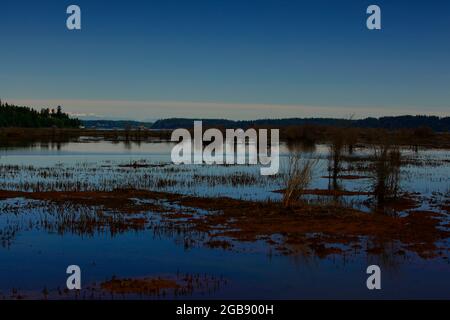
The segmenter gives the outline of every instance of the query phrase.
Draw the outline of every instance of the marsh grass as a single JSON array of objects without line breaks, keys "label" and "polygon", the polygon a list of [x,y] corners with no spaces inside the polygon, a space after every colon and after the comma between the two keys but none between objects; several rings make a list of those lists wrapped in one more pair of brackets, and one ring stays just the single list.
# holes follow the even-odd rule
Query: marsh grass
[{"label": "marsh grass", "polygon": [[402,161],[401,153],[398,145],[393,140],[386,136],[385,142],[374,146],[374,151],[373,192],[374,192],[378,207],[382,207],[385,202],[389,200],[397,199],[400,189],[401,174],[400,170]]},{"label": "marsh grass", "polygon": [[299,152],[290,155],[288,162],[287,172],[284,173],[283,178],[284,191],[283,196],[282,203],[284,207],[290,207],[294,202],[298,201],[301,196],[302,192],[309,186],[312,180],[314,168],[317,163],[316,159],[307,158],[303,158],[301,153]]}]

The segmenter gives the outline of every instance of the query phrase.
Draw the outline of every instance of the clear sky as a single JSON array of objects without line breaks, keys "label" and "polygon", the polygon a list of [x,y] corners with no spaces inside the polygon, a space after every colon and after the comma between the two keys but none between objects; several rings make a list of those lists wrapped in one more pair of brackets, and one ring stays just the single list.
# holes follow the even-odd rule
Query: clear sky
[{"label": "clear sky", "polygon": [[[61,0],[21,1],[0,0],[0,98],[36,107],[62,105],[66,111],[91,117],[145,120],[172,117],[196,117],[242,119],[321,116],[344,117],[360,117],[398,114],[425,114],[450,115],[450,0],[417,1],[397,0],[327,0],[296,1],[278,0],[158,0],[141,1]],[[66,27],[66,7],[71,4],[80,5],[82,12],[82,31],[69,31]],[[366,27],[366,10],[369,4],[378,4],[382,11],[382,31],[369,31]]]}]

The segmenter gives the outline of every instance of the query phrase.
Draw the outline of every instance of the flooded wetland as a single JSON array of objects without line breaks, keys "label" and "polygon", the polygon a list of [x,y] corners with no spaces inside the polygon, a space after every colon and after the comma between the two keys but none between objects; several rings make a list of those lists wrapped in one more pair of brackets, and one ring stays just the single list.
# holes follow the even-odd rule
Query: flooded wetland
[{"label": "flooded wetland", "polygon": [[[99,312],[129,315],[141,305],[146,314],[206,318],[225,315],[283,319],[311,307],[312,313],[350,314],[348,300],[370,300],[369,313],[386,313],[381,306],[372,306],[372,300],[415,300],[401,310],[416,313],[421,300],[450,300],[450,1],[357,1],[303,0],[127,1],[81,0],[69,4],[64,1],[0,0],[0,36],[2,40],[0,82],[0,303],[15,305],[18,300],[44,300],[45,314],[64,315],[68,310],[93,315],[76,306],[57,313],[52,302],[62,300],[69,304],[102,300]],[[327,309],[325,300],[346,300]]]},{"label": "flooded wetland", "polygon": [[[37,141],[27,144],[10,144],[0,148],[0,299],[152,299],[193,298],[274,299],[355,298],[450,298],[450,264],[449,259],[450,221],[450,153],[448,149],[403,146],[389,152],[364,144],[357,144],[350,150],[336,152],[336,146],[320,143],[306,146],[281,143],[280,148],[280,175],[262,176],[258,165],[174,165],[169,154],[174,144],[161,139],[144,139],[140,141],[114,141],[92,137],[80,137],[66,142]],[[366,267],[372,264],[379,265],[382,271],[382,290],[366,290]],[[67,291],[67,265],[79,265],[82,271],[82,290]],[[309,177],[301,189],[292,189],[292,178],[301,162]],[[392,166],[385,166],[384,153]]]}]

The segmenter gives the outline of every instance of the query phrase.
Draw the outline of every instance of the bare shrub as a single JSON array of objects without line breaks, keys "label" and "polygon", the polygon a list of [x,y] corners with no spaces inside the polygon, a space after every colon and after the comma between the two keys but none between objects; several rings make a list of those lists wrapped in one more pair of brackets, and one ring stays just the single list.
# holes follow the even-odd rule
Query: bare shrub
[{"label": "bare shrub", "polygon": [[317,159],[303,158],[300,152],[290,154],[288,166],[283,178],[284,191],[283,198],[283,206],[290,207],[294,202],[298,201],[301,196],[303,191],[308,187],[312,180],[313,169],[317,163]]},{"label": "bare shrub", "polygon": [[374,146],[374,185],[373,189],[378,205],[381,206],[388,200],[397,198],[399,192],[400,180],[401,154],[399,146],[392,141],[389,137],[386,137],[383,143]]},{"label": "bare shrub", "polygon": [[329,157],[329,165],[328,169],[333,183],[333,189],[338,189],[338,185],[337,180],[340,173],[342,169],[342,159],[344,151],[345,143],[345,136],[344,129],[338,128],[333,130],[332,138],[330,138],[329,151],[330,156]]}]

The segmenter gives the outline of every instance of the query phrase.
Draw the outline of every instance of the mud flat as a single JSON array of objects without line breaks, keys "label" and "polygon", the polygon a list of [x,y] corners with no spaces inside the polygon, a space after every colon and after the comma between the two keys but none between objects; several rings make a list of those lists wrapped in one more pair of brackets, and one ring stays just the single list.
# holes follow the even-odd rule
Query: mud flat
[{"label": "mud flat", "polygon": [[188,297],[195,293],[206,294],[210,294],[227,285],[227,280],[222,277],[218,277],[201,274],[184,274],[179,273],[172,275],[159,275],[143,277],[126,278],[122,278],[114,276],[110,279],[96,283],[87,284],[83,291],[78,290],[72,291],[65,289],[58,288],[54,290],[50,290],[46,288],[40,291],[21,291],[15,288],[8,294],[0,294],[0,300],[8,300],[12,299],[16,300],[29,299],[35,300],[40,299],[58,300],[71,299],[93,299],[97,300],[106,299],[134,299],[147,298],[160,299],[168,297]]},{"label": "mud flat", "polygon": [[[402,216],[393,216],[375,213],[369,214],[353,209],[336,205],[313,205],[301,203],[288,209],[284,208],[277,202],[259,202],[225,198],[203,198],[170,193],[128,189],[122,189],[109,192],[34,192],[0,191],[0,199],[21,198],[45,201],[64,206],[74,204],[100,208],[94,211],[101,215],[106,209],[120,214],[128,219],[128,226],[134,228],[146,228],[146,218],[134,218],[130,215],[148,212],[160,215],[164,218],[161,223],[164,227],[183,231],[187,236],[192,235],[192,242],[200,241],[193,235],[200,233],[206,235],[201,241],[202,245],[229,250],[234,250],[233,243],[263,241],[282,254],[311,254],[321,256],[333,254],[343,254],[356,249],[374,253],[390,243],[398,243],[396,254],[414,253],[423,258],[434,258],[441,257],[447,259],[448,248],[439,246],[440,242],[444,241],[450,237],[450,230],[445,222],[446,214],[429,211],[409,210],[407,214]],[[101,223],[112,228],[121,220],[104,219]],[[200,210],[207,213],[192,214]],[[83,221],[88,229],[90,222]]]}]

